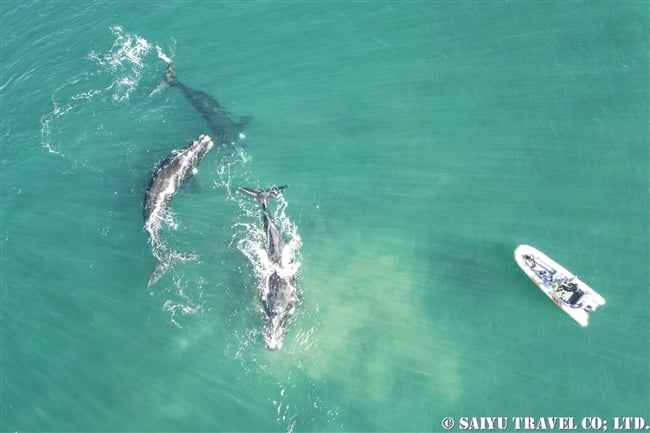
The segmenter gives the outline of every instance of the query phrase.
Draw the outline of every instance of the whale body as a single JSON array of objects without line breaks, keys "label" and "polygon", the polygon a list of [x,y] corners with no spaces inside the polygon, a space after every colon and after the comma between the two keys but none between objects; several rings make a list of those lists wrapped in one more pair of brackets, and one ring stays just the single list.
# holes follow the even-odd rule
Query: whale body
[{"label": "whale body", "polygon": [[212,138],[217,145],[235,146],[238,141],[243,137],[243,130],[252,119],[252,116],[243,116],[236,119],[233,115],[226,110],[214,97],[202,91],[194,89],[178,80],[175,67],[173,62],[169,62],[162,81],[154,92],[158,93],[166,88],[173,87],[179,88],[183,93],[186,98],[208,123]]},{"label": "whale body", "polygon": [[258,200],[262,205],[263,214],[262,218],[265,235],[265,250],[273,269],[263,283],[263,288],[260,292],[262,307],[265,317],[265,342],[268,349],[275,350],[281,348],[288,321],[299,302],[296,288],[295,273],[289,272],[290,276],[286,276],[282,269],[282,257],[285,241],[272,218],[268,206],[270,201],[282,193],[288,186],[275,187],[265,190],[260,190],[243,187],[237,188],[242,192]]},{"label": "whale body", "polygon": [[143,204],[143,215],[153,254],[157,260],[156,266],[148,282],[148,286],[154,284],[173,264],[198,258],[197,254],[180,252],[167,248],[161,237],[162,228],[169,217],[169,207],[172,200],[180,188],[194,173],[198,165],[214,144],[210,136],[202,135],[195,140],[182,150],[174,152],[159,166],[148,187]]}]

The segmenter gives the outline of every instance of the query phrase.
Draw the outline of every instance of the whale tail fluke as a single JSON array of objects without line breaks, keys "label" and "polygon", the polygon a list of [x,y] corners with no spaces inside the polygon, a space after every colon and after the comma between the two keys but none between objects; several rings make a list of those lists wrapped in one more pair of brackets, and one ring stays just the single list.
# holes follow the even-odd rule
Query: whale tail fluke
[{"label": "whale tail fluke", "polygon": [[181,252],[173,250],[165,250],[158,259],[155,267],[151,275],[147,285],[148,287],[156,283],[173,265],[184,262],[198,259],[198,254],[194,253]]},{"label": "whale tail fluke", "polygon": [[265,190],[261,190],[239,186],[238,190],[252,197],[261,202],[265,206],[274,198],[281,194],[289,185],[282,185],[284,186],[274,187]]}]

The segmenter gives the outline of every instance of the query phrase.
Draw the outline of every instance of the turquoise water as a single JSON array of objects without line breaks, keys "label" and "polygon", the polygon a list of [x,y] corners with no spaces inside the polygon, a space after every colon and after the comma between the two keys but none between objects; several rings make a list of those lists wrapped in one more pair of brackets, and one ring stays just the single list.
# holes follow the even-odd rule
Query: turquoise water
[{"label": "turquoise water", "polygon": [[[645,2],[4,2],[0,3],[1,71],[1,350],[0,431],[439,431],[444,416],[598,416],[611,422],[614,416],[650,416],[649,245],[649,5]],[[246,131],[246,150],[252,160],[242,165],[213,150],[200,165],[195,182],[180,192],[171,204],[178,229],[164,231],[169,243],[198,253],[201,260],[179,264],[150,289],[145,286],[155,263],[143,226],[141,201],[156,166],[171,152],[208,130],[204,121],[176,89],[150,97],[166,66],[157,51],[174,59],[180,81],[212,95],[235,114],[255,116]],[[238,185],[290,185],[275,215],[295,241],[302,300],[279,352],[264,348],[254,265],[238,246],[259,221],[256,206],[234,192]],[[521,243],[534,245],[572,270],[607,299],[584,330],[554,306],[517,268],[512,250]]]}]

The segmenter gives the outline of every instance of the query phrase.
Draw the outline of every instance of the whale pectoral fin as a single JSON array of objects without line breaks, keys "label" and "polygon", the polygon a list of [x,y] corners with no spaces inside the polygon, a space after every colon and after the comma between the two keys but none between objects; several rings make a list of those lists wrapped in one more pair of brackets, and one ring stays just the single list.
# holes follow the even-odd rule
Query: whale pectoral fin
[{"label": "whale pectoral fin", "polygon": [[162,93],[170,87],[170,86],[165,80],[161,80],[158,84],[150,93],[148,96],[151,98],[152,97]]},{"label": "whale pectoral fin", "polygon": [[148,287],[156,283],[171,267],[171,263],[167,261],[157,261],[156,265],[150,277],[147,285]]}]

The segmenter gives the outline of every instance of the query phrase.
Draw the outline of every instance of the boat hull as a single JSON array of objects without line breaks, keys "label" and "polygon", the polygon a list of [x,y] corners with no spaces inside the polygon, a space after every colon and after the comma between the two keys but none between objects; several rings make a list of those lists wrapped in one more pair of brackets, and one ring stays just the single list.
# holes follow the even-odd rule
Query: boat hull
[{"label": "boat hull", "polygon": [[[572,273],[555,261],[540,251],[528,245],[519,245],[514,252],[515,260],[527,276],[560,308],[582,326],[587,326],[590,312],[595,311],[597,307],[605,304],[605,299]],[[564,286],[571,290],[563,290]]]}]

